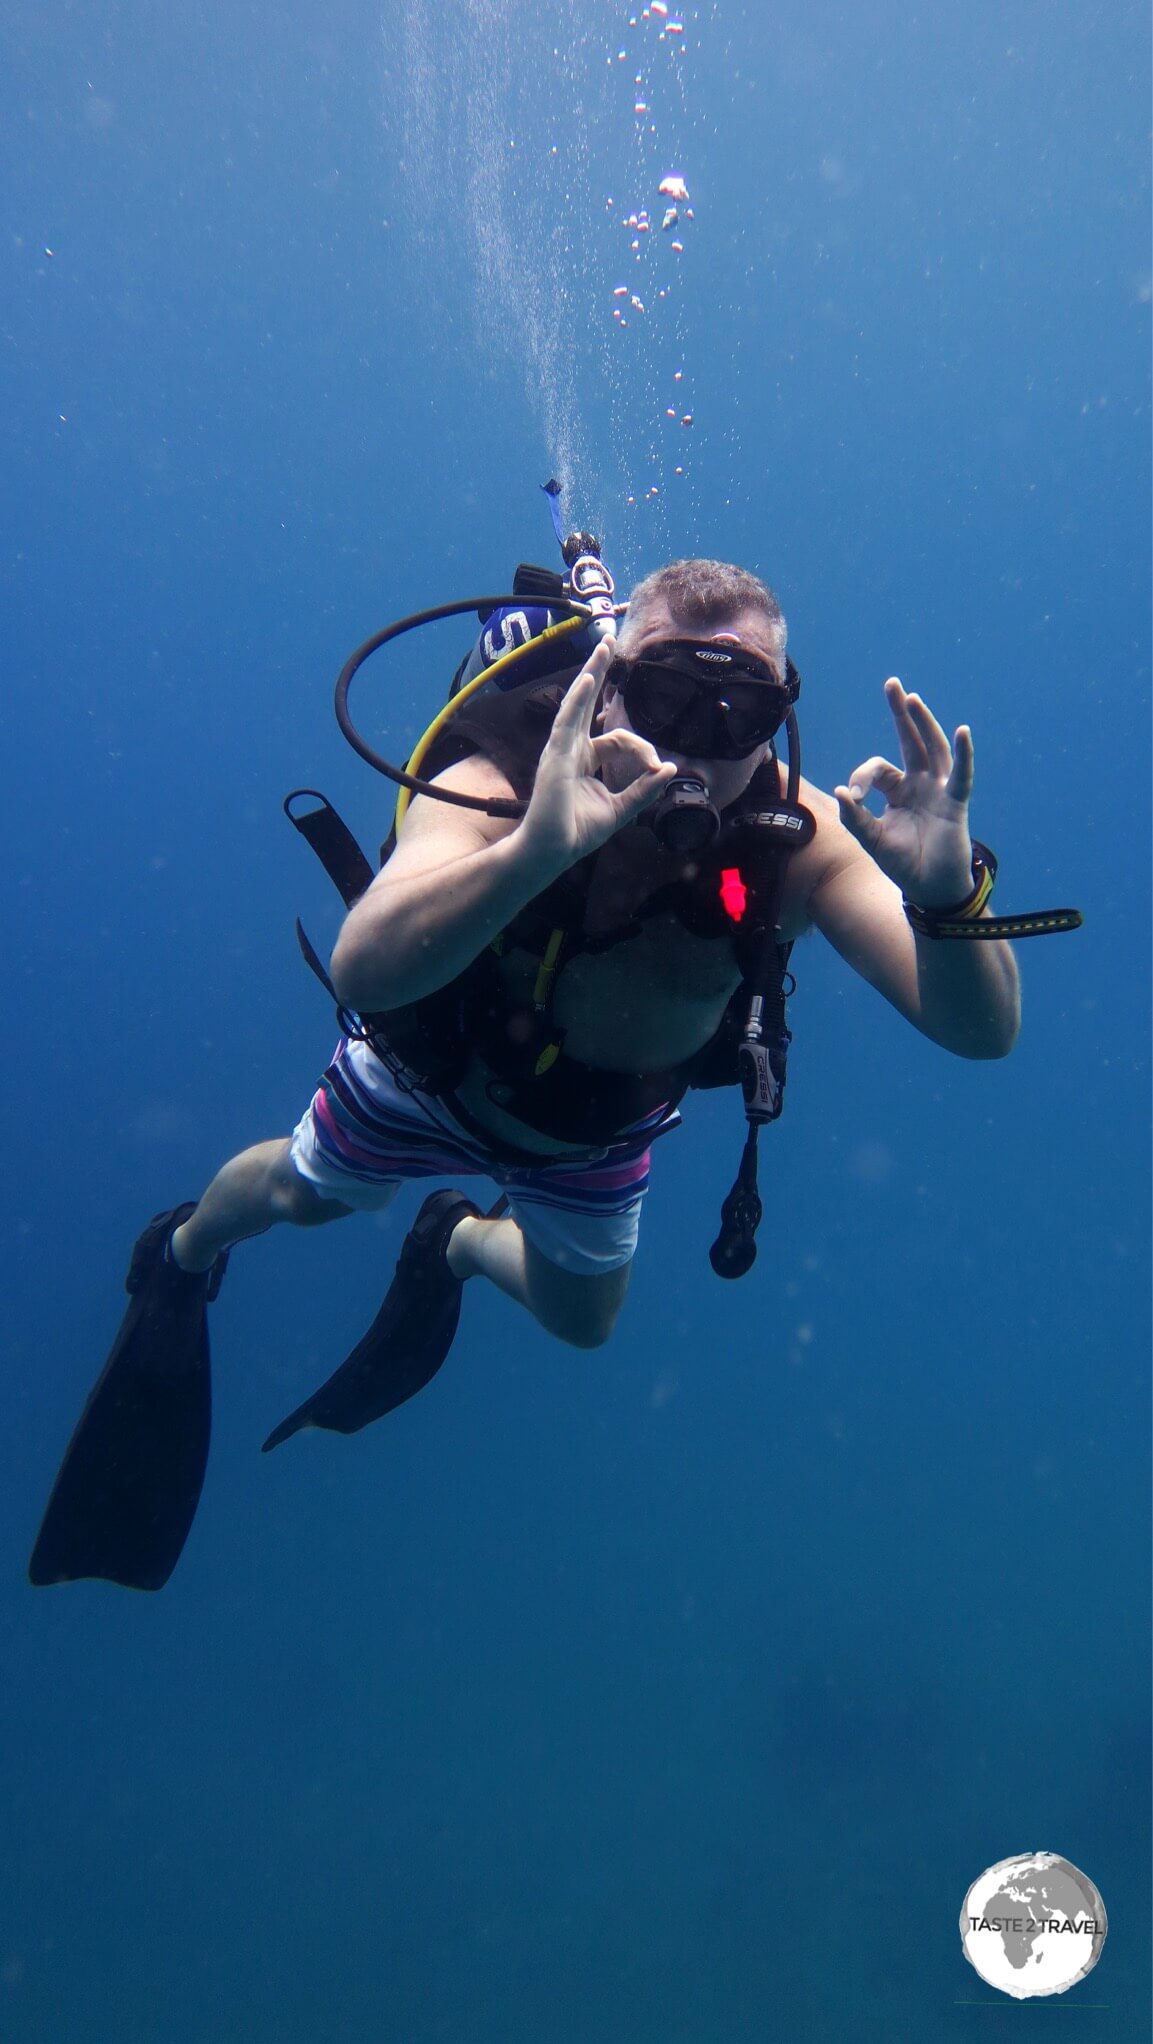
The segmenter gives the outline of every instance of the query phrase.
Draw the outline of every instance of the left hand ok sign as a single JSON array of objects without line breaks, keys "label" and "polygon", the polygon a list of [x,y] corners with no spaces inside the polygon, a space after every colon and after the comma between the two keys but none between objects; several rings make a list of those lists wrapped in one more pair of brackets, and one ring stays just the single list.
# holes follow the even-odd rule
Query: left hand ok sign
[{"label": "left hand ok sign", "polygon": [[[858,766],[848,784],[834,788],[843,824],[909,900],[924,908],[952,907],[972,891],[972,852],[967,815],[974,774],[973,743],[968,726],[958,727],[951,749],[944,731],[920,696],[906,692],[896,677],[887,680],[884,690],[896,727],[904,769],[877,755]],[[875,788],[887,802],[880,817],[866,807],[866,798]]]}]

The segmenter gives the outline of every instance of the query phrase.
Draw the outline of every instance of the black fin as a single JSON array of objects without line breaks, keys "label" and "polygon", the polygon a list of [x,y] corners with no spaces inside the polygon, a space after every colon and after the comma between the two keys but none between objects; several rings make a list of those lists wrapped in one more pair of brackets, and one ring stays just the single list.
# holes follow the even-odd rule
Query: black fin
[{"label": "black fin", "polygon": [[167,1582],[183,1550],[200,1498],[208,1456],[211,1426],[210,1359],[206,1307],[219,1288],[227,1257],[221,1256],[210,1273],[186,1274],[166,1258],[171,1233],[195,1210],[191,1203],[156,1217],[135,1245],[128,1281],[131,1300],[106,1364],[87,1401],[59,1471],[29,1565],[29,1579],[36,1586],[93,1577],[144,1590],[158,1590]]},{"label": "black fin", "polygon": [[444,1190],[428,1197],[403,1244],[393,1281],[376,1318],[358,1345],[324,1385],[268,1435],[262,1450],[268,1452],[303,1428],[311,1426],[350,1435],[385,1415],[423,1389],[440,1368],[455,1338],[461,1307],[463,1284],[448,1271],[445,1252],[453,1229],[464,1214],[475,1215],[479,1209],[459,1192]]}]

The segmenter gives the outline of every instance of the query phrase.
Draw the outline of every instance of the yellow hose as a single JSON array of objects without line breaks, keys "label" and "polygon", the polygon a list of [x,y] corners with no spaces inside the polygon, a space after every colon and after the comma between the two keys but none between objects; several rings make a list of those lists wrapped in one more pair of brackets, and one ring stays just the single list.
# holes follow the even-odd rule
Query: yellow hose
[{"label": "yellow hose", "polygon": [[[480,688],[523,657],[556,639],[587,627],[588,617],[577,615],[550,626],[521,645],[501,656],[449,699],[418,742],[407,764],[407,772],[419,778],[424,758],[451,718]],[[399,831],[414,791],[401,787],[394,817],[394,831]]]}]

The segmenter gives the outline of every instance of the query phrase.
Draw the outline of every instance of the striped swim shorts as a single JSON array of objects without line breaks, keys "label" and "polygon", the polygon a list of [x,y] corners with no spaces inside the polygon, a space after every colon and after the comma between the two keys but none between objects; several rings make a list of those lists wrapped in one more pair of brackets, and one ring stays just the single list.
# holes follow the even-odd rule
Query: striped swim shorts
[{"label": "striped swim shorts", "polygon": [[635,1254],[642,1200],[649,1184],[650,1141],[680,1123],[678,1111],[662,1107],[645,1117],[593,1161],[563,1158],[525,1167],[504,1162],[456,1121],[442,1100],[406,1089],[380,1057],[359,1040],[344,1037],[292,1139],[291,1158],[298,1173],[323,1196],[360,1210],[386,1208],[405,1180],[485,1175],[501,1188],[526,1239],[549,1261],[574,1274],[597,1275],[626,1265]]}]

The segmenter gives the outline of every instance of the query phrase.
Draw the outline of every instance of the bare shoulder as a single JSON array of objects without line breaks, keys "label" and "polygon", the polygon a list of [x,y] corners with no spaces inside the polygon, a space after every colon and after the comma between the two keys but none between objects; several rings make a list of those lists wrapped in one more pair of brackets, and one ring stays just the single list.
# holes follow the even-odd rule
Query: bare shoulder
[{"label": "bare shoulder", "polygon": [[799,799],[815,818],[816,828],[813,839],[791,859],[786,899],[789,921],[798,933],[814,923],[814,898],[839,875],[854,868],[871,869],[873,862],[842,824],[836,799],[802,777]]},{"label": "bare shoulder", "polygon": [[[487,815],[482,811],[416,794],[408,808],[398,834],[397,844],[378,880],[386,875],[392,880],[434,870],[499,841],[517,827],[514,820]],[[505,775],[489,760],[476,754],[436,775],[432,785],[487,800],[515,798],[515,792]]]}]

